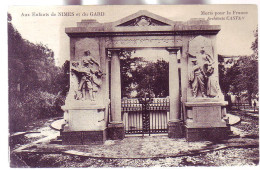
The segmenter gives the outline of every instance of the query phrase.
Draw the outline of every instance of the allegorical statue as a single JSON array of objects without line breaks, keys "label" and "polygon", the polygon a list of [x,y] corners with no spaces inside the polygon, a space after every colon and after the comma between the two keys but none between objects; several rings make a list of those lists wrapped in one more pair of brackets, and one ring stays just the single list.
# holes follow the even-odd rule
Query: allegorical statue
[{"label": "allegorical statue", "polygon": [[100,67],[98,62],[92,57],[90,51],[88,50],[84,52],[84,56],[81,58],[80,62],[74,62],[72,65],[73,69],[71,69],[72,74],[72,78],[74,75],[74,81],[78,80],[77,81],[77,89],[73,89],[77,92],[75,92],[75,97],[73,97],[77,100],[88,100],[87,95],[88,92],[89,94],[89,100],[94,101],[95,101],[96,95],[97,92],[101,84],[101,76],[103,75],[99,68]]},{"label": "allegorical statue", "polygon": [[214,64],[213,60],[211,56],[205,52],[204,48],[202,47],[198,55],[194,56],[190,54],[189,55],[192,64],[192,68],[189,75],[189,80],[192,90],[193,97],[197,97],[199,92],[200,92],[202,97],[215,97],[217,94],[217,90],[214,84],[213,82],[212,84],[212,75],[214,72],[213,64]]}]

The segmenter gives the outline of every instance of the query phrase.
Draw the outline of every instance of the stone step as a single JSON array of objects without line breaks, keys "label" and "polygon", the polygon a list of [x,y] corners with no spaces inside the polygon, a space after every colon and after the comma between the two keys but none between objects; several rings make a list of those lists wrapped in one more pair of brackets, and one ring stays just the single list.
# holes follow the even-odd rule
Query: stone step
[{"label": "stone step", "polygon": [[62,144],[62,140],[59,140],[58,139],[50,141],[50,144],[60,144],[61,145]]}]

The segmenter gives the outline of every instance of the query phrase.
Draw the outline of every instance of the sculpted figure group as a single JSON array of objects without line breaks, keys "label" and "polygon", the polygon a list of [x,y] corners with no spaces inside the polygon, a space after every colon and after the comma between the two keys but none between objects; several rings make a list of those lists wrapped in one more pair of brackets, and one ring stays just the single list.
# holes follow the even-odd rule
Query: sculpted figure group
[{"label": "sculpted figure group", "polygon": [[[71,80],[74,91],[74,98],[77,100],[86,100],[95,101],[96,97],[96,94],[100,86],[102,81],[101,78],[103,74],[100,70],[100,66],[98,62],[92,57],[90,51],[88,50],[84,52],[84,56],[83,57],[82,56],[80,61],[72,63],[72,67],[71,72],[72,76],[72,80]],[[89,93],[89,98],[87,98],[87,93]]]},{"label": "sculpted figure group", "polygon": [[216,89],[212,75],[214,72],[214,68],[213,66],[214,62],[211,56],[205,52],[204,48],[202,47],[199,52],[198,55],[194,56],[190,54],[188,54],[190,58],[190,60],[192,64],[192,68],[189,75],[189,81],[192,89],[192,93],[193,97],[198,97],[199,93],[201,94],[201,97],[213,97],[217,96],[217,89]]}]

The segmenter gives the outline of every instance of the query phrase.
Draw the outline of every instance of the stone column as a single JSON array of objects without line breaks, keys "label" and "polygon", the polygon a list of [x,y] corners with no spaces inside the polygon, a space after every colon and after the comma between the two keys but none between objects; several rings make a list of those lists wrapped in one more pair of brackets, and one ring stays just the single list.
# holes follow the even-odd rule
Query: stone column
[{"label": "stone column", "polygon": [[173,138],[179,138],[183,137],[182,128],[181,123],[179,118],[180,116],[180,107],[179,109],[180,103],[180,96],[179,91],[180,93],[179,86],[179,80],[177,56],[177,52],[179,51],[179,48],[167,48],[167,49],[169,52],[169,86],[170,106],[170,110],[168,126],[168,137]]},{"label": "stone column", "polygon": [[108,135],[109,139],[115,140],[124,138],[124,127],[121,116],[121,79],[120,66],[120,62],[119,55],[118,55],[120,50],[118,49],[112,49],[111,52],[111,88],[110,86],[111,94],[111,121],[108,125]]},{"label": "stone column", "polygon": [[115,124],[118,123],[122,123],[121,116],[121,83],[120,64],[120,60],[118,55],[118,51],[114,50],[115,51],[111,51],[111,89],[110,87],[111,93],[111,123]]}]

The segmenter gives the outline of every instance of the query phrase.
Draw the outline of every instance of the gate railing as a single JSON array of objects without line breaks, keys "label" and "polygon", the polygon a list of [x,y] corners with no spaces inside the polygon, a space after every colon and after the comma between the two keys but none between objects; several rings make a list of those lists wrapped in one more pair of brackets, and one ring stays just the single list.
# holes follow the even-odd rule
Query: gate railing
[{"label": "gate railing", "polygon": [[[122,104],[121,102],[123,121],[125,126],[125,130],[126,134],[137,134],[150,133],[166,133],[167,131],[167,125],[169,118],[169,108],[170,110],[169,98],[152,98],[152,99],[149,103],[145,104],[144,103],[145,99],[143,97],[142,101],[144,102],[140,103],[140,100],[141,99],[133,98],[131,99],[122,99]],[[145,124],[144,120],[148,118],[146,121],[149,121],[148,126],[149,126],[147,129],[147,122]],[[144,115],[144,114],[149,114],[145,116]]]}]

